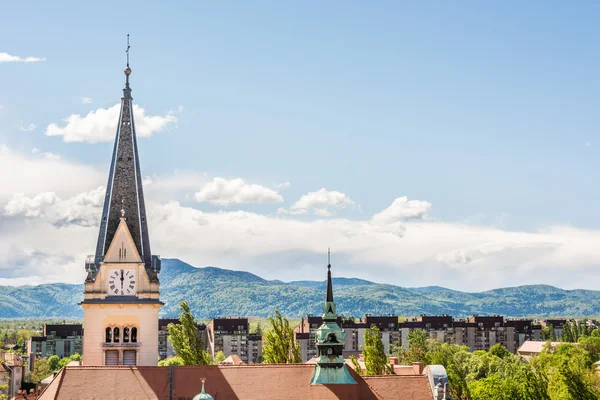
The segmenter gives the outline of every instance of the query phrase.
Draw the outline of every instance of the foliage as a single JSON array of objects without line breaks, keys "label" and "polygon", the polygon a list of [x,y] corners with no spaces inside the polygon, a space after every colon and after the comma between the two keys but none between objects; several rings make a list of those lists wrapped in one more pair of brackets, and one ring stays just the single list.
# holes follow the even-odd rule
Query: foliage
[{"label": "foliage", "polygon": [[349,358],[352,363],[357,374],[362,376],[363,375],[363,371],[355,355],[354,356],[353,354],[349,356]]},{"label": "foliage", "polygon": [[0,385],[0,400],[9,400],[8,394],[2,394],[4,393],[8,393],[10,381],[10,378],[7,378],[5,384]]},{"label": "foliage", "polygon": [[423,330],[417,329],[412,331],[407,335],[408,343],[408,350],[397,347],[393,349],[392,353],[397,356],[401,364],[409,365],[414,362],[421,362],[425,364],[429,363],[428,353],[429,341],[427,332]]},{"label": "foliage", "polygon": [[53,371],[47,358],[37,358],[34,362],[34,369],[30,376],[30,381],[37,384],[44,379],[53,374]]},{"label": "foliage", "polygon": [[548,325],[542,329],[542,340],[547,341],[555,341],[557,340],[554,328],[552,324]]},{"label": "foliage", "polygon": [[182,360],[184,365],[208,365],[210,360],[210,356],[208,352],[204,350],[204,346],[199,333],[195,319],[191,312],[187,302],[181,302],[180,305],[181,312],[179,316],[180,324],[168,324],[169,335],[176,353]]},{"label": "foliage", "polygon": [[213,361],[213,364],[216,365],[225,360],[226,358],[226,357],[223,351],[221,350],[215,354]]},{"label": "foliage", "polygon": [[52,371],[57,371],[59,368],[59,363],[60,359],[57,355],[53,355],[49,357],[48,357],[47,361],[48,361],[49,366]]},{"label": "foliage", "polygon": [[158,362],[158,366],[178,366],[185,365],[182,358],[180,357],[174,356],[165,359]]},{"label": "foliage", "polygon": [[364,360],[366,371],[366,375],[370,376],[375,375],[382,375],[387,373],[391,373],[387,355],[385,353],[380,331],[376,326],[374,326],[365,330],[364,339],[364,345],[360,347],[364,356]]},{"label": "foliage", "polygon": [[278,310],[275,310],[275,317],[269,317],[269,321],[271,325],[271,329],[266,333],[263,348],[263,362],[267,364],[278,363],[286,364],[293,363],[302,363],[299,344],[294,341],[293,331],[287,319],[283,318]]}]

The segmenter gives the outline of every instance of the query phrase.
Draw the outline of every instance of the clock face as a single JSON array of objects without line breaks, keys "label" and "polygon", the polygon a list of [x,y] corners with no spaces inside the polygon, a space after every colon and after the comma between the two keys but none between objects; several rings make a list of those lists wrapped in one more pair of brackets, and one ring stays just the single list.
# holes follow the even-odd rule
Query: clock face
[{"label": "clock face", "polygon": [[131,269],[123,269],[121,270],[114,270],[110,272],[108,282],[108,291],[109,295],[120,296],[136,295],[136,277],[135,270]]}]

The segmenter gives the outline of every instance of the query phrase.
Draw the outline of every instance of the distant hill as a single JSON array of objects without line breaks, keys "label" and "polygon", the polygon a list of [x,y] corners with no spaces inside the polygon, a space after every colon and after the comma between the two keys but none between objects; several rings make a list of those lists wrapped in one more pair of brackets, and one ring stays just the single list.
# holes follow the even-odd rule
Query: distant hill
[{"label": "distant hill", "polygon": [[[600,291],[584,290],[566,290],[544,285],[535,285],[504,288],[477,293],[467,293],[435,286],[416,288],[405,288],[393,285],[379,284],[355,278],[334,278],[334,295],[339,313],[346,315],[361,316],[366,313],[411,316],[423,314],[448,314],[458,318],[476,314],[484,315],[497,314],[513,317],[536,316],[600,316]],[[161,310],[162,317],[178,316],[178,302],[185,300],[189,302],[195,315],[199,318],[209,318],[217,316],[269,316],[277,309],[287,316],[298,317],[311,313],[319,315],[324,298],[325,281],[299,281],[293,282],[269,281],[247,272],[222,269],[214,267],[197,268],[177,259],[163,259],[161,278],[161,300],[166,304]],[[49,317],[82,318],[83,312],[78,304],[82,299],[83,286],[57,283],[37,286],[0,286],[0,318],[36,318]]]}]

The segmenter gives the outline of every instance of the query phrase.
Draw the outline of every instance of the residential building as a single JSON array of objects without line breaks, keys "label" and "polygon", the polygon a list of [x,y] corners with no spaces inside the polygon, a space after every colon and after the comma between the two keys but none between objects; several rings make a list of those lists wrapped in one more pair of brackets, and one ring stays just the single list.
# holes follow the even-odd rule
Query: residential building
[{"label": "residential building", "polygon": [[8,383],[8,388],[0,391],[0,395],[7,394],[9,399],[17,395],[21,387],[22,381],[25,375],[25,364],[22,359],[17,353],[11,352],[10,353],[1,351],[0,354],[0,386],[7,385]]},{"label": "residential building", "polygon": [[[525,359],[529,359],[540,354],[548,342],[546,341],[536,341],[526,340],[518,349],[517,354],[525,358]],[[549,342],[552,348],[553,348],[565,343],[563,342]]]},{"label": "residential building", "polygon": [[217,318],[210,321],[206,326],[205,345],[213,358],[218,351],[223,351],[226,357],[233,354],[237,355],[246,363],[259,363],[262,359],[262,338],[257,335],[253,335],[249,334],[249,324],[247,318],[235,317]]},{"label": "residential building", "polygon": [[83,354],[83,329],[82,324],[44,324],[41,336],[31,336],[28,342],[28,353],[36,357],[45,358],[56,354],[59,358],[68,357],[76,353]]},{"label": "residential building", "polygon": [[530,340],[537,341],[542,341],[541,332],[542,328],[541,325],[535,324],[533,320],[529,319],[508,319],[505,321],[506,343],[506,349],[512,353],[516,353],[517,349],[526,341]]},{"label": "residential building", "polygon": [[[174,349],[173,351],[172,343],[169,338],[168,325],[171,323],[176,324],[180,323],[179,319],[159,319],[158,326],[158,349],[160,360],[176,355]],[[202,338],[205,342],[205,336],[206,324],[197,324],[197,327]]]},{"label": "residential building", "polygon": [[88,256],[85,262],[86,277],[84,287],[84,298],[82,303],[86,333],[83,340],[84,366],[121,365],[137,365],[156,366],[158,361],[158,312],[163,303],[159,299],[159,275],[161,267],[160,256],[152,255],[148,231],[148,217],[146,212],[134,119],[132,91],[129,82],[132,71],[128,64],[124,71],[125,81],[112,157],[100,223],[95,254]]},{"label": "residential building", "polygon": [[541,326],[546,327],[553,326],[555,336],[558,340],[562,335],[563,330],[563,326],[567,323],[567,319],[546,319],[541,321]]},{"label": "residential building", "polygon": [[475,323],[477,327],[475,339],[475,350],[483,350],[488,351],[490,347],[491,347],[498,343],[506,347],[506,336],[504,326],[504,318],[498,315],[492,316],[479,316],[477,315],[472,317],[468,318],[468,322]]}]

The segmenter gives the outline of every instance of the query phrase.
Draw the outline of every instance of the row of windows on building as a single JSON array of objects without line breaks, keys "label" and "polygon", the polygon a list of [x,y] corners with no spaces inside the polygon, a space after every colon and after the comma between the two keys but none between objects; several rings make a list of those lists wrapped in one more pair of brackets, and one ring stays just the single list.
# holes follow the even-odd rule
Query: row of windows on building
[{"label": "row of windows on building", "polygon": [[[107,327],[105,331],[105,343],[120,343],[120,337],[121,329],[118,327],[110,328],[112,327]],[[122,339],[122,343],[137,343],[138,328],[134,327],[130,328],[125,326],[122,331],[123,335]]]}]

